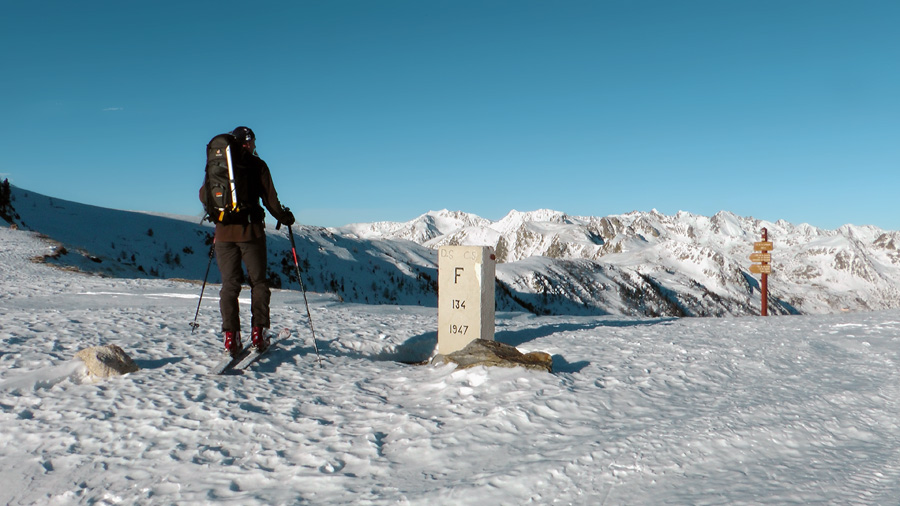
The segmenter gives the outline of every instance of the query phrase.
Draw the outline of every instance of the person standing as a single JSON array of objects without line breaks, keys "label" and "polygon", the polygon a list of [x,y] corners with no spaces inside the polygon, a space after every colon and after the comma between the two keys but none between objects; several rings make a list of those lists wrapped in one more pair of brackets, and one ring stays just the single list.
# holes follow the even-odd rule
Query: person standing
[{"label": "person standing", "polygon": [[[216,223],[214,240],[217,263],[222,279],[219,301],[225,350],[233,356],[242,350],[238,299],[244,278],[241,263],[246,266],[249,286],[251,290],[251,335],[252,345],[261,351],[269,346],[268,330],[270,326],[269,307],[271,294],[266,274],[267,268],[267,249],[263,206],[280,223],[291,227],[295,221],[293,214],[280,203],[268,165],[256,153],[255,133],[249,128],[241,125],[231,132],[241,146],[232,159],[235,178],[246,181],[247,188],[243,190],[248,200],[241,204],[245,207],[236,220],[230,220],[228,224]],[[206,178],[199,192],[200,200],[206,208],[208,195]]]}]

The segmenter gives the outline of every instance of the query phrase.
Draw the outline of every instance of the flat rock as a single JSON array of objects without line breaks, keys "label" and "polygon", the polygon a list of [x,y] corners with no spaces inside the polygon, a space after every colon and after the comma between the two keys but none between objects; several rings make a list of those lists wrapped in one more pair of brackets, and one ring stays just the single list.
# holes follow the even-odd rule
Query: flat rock
[{"label": "flat rock", "polygon": [[115,345],[107,345],[87,348],[80,351],[76,354],[76,358],[80,359],[85,363],[89,373],[93,376],[104,378],[112,376],[118,376],[138,371],[140,369],[137,365],[121,348]]},{"label": "flat rock", "polygon": [[506,344],[490,340],[476,339],[461,350],[445,355],[436,355],[433,364],[454,363],[462,369],[478,366],[523,367],[530,369],[552,372],[552,356],[543,352],[522,353],[516,348]]}]

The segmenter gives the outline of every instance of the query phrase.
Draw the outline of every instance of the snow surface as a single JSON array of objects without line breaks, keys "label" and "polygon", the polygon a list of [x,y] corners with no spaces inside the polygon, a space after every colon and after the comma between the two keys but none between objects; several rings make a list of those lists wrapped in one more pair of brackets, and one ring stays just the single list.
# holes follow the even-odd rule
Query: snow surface
[{"label": "snow surface", "polygon": [[[273,322],[292,329],[295,335],[243,375],[209,376],[206,370],[219,359],[217,286],[208,286],[199,315],[200,330],[192,336],[189,326],[197,306],[199,284],[153,279],[117,279],[65,271],[29,261],[52,247],[34,234],[0,227],[0,504],[512,504],[896,504],[900,495],[900,356],[900,311],[808,316],[701,318],[568,317],[498,313],[496,338],[526,351],[545,351],[554,355],[554,374],[515,369],[456,368],[404,364],[429,358],[435,346],[435,308],[338,303],[330,295],[308,294],[324,367],[317,366],[301,292],[276,290],[272,297]],[[81,348],[102,344],[118,344],[143,368],[137,373],[105,380],[91,380],[72,357]]]}]

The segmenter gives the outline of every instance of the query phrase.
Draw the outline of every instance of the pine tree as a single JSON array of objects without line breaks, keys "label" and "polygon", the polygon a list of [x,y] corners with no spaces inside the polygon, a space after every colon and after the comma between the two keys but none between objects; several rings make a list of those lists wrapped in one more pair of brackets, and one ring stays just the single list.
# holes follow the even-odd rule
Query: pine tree
[{"label": "pine tree", "polygon": [[12,218],[11,191],[8,179],[5,179],[0,185],[0,218],[2,218],[8,222],[12,222]]}]

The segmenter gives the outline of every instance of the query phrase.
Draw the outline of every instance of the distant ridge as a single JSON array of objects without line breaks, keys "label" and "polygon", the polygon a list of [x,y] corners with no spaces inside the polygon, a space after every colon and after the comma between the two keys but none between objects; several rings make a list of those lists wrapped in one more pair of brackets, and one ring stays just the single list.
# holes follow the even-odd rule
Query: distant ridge
[{"label": "distant ridge", "polygon": [[[494,246],[501,264],[497,276],[523,304],[548,312],[579,313],[578,305],[620,314],[666,315],[727,315],[756,314],[760,308],[757,278],[749,273],[749,257],[765,226],[775,244],[770,288],[774,313],[821,313],[891,308],[900,306],[900,233],[869,226],[846,225],[836,230],[823,230],[807,224],[794,225],[782,220],[773,223],[722,211],[709,218],[681,211],[672,217],[654,211],[599,217],[572,216],[558,211],[545,209],[528,212],[513,211],[496,222],[457,211],[432,211],[404,224],[356,224],[336,229],[337,233],[370,239],[407,240],[431,248],[449,244]],[[429,234],[414,233],[427,227]]]},{"label": "distant ridge", "polygon": [[[656,316],[718,316],[758,314],[759,308],[758,278],[749,272],[751,248],[765,226],[774,244],[769,314],[825,313],[900,308],[900,233],[869,226],[846,225],[836,230],[824,230],[806,224],[794,225],[784,221],[768,222],[723,211],[709,217],[680,212],[671,217],[655,211],[587,218],[547,209],[527,212],[513,211],[496,222],[463,211],[430,211],[408,222],[380,222],[332,228],[294,226],[304,280],[310,290],[333,293],[340,300],[368,303],[436,305],[436,248],[448,244],[495,246],[498,258],[497,310],[525,310],[540,314],[610,314]],[[202,278],[208,258],[210,227],[195,217],[176,217],[106,209],[52,198],[12,186],[13,220],[24,229],[40,232],[65,247],[67,254],[47,257],[49,262],[118,277]],[[284,229],[277,231],[269,224],[270,277],[275,287],[298,289]],[[218,274],[213,267],[209,281],[218,282]]]}]

